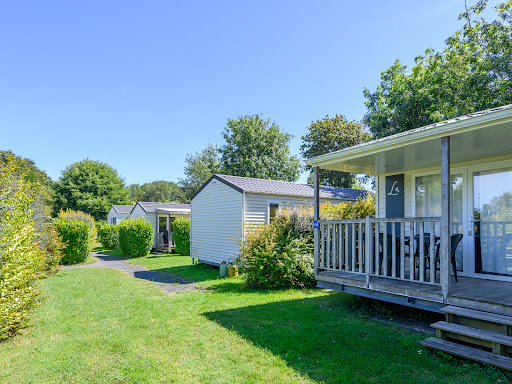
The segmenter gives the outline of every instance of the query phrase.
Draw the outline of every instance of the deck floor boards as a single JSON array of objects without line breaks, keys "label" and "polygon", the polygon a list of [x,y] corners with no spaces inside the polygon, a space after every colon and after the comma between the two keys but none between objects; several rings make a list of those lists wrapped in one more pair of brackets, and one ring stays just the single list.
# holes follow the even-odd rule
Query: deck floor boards
[{"label": "deck floor boards", "polygon": [[[492,306],[506,307],[507,313],[512,312],[512,282],[503,281],[489,280],[459,276],[457,283],[452,276],[452,282],[448,300],[456,301],[458,303],[475,303],[475,306],[468,306],[478,310],[480,302],[488,311],[492,311]],[[378,286],[378,291],[415,297],[423,297],[434,302],[442,303],[442,298],[441,287],[437,285],[406,281],[389,278],[377,277],[371,276],[371,282],[374,286]],[[323,271],[318,274],[318,281],[329,281],[333,283],[356,286],[363,289],[366,278],[364,274],[351,273],[340,271]]]}]

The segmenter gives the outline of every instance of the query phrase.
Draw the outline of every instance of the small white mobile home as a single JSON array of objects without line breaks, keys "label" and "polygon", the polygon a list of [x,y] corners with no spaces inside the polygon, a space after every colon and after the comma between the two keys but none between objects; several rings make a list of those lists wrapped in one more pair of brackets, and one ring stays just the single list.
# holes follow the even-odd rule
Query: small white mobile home
[{"label": "small white mobile home", "polygon": [[[270,218],[278,211],[290,205],[307,204],[313,204],[313,197],[314,189],[312,185],[244,177],[222,175],[214,174],[195,194],[191,200],[191,257],[207,264],[216,265],[237,257],[239,250],[236,237],[242,235],[245,224],[259,224],[269,222]],[[353,201],[366,196],[366,191],[345,188],[327,187],[321,186],[321,202],[336,202]]]},{"label": "small white mobile home", "polygon": [[133,207],[132,205],[112,205],[112,206],[107,216],[107,223],[110,224],[117,224],[130,215],[130,213]]},{"label": "small white mobile home", "polygon": [[154,230],[154,239],[153,248],[160,250],[165,250],[169,251],[175,246],[172,239],[173,225],[173,221],[178,217],[183,217],[190,218],[191,209],[189,204],[162,203],[156,202],[137,202],[131,211],[130,217],[134,218],[139,217],[144,217],[150,221]]}]

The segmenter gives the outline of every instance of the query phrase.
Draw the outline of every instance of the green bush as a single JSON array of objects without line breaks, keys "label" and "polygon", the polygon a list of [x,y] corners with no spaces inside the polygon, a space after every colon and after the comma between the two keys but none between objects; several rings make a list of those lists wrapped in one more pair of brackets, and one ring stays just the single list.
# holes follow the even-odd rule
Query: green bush
[{"label": "green bush", "polygon": [[114,224],[99,223],[98,221],[97,226],[97,234],[98,240],[104,248],[113,250],[119,248],[119,229],[118,225]]},{"label": "green bush", "polygon": [[277,215],[272,223],[259,226],[246,227],[245,239],[240,241],[240,255],[237,260],[246,281],[249,287],[268,289],[297,287],[302,288],[314,287],[316,283],[314,277],[313,240],[308,231],[304,229],[308,227],[309,217],[300,217],[301,209],[296,208]]},{"label": "green bush", "polygon": [[65,264],[74,264],[84,262],[90,254],[92,250],[92,244],[91,239],[92,235],[90,227],[85,222],[74,219],[69,220],[57,219],[55,222],[55,226],[57,231],[61,237],[64,244],[62,263]]},{"label": "green bush", "polygon": [[178,217],[173,223],[173,240],[175,244],[175,248],[176,252],[182,255],[190,255],[190,219],[182,217]]},{"label": "green bush", "polygon": [[123,253],[126,255],[138,257],[147,255],[150,251],[153,245],[154,231],[150,222],[146,218],[140,217],[138,218],[129,218],[124,220],[118,225],[119,233],[119,245]]},{"label": "green bush", "polygon": [[62,208],[58,214],[58,218],[64,220],[76,220],[81,221],[87,224],[90,229],[91,233],[90,242],[91,240],[91,246],[95,246],[97,232],[96,225],[94,217],[87,213],[80,211],[75,211],[71,209],[62,210]]},{"label": "green bush", "polygon": [[43,255],[36,240],[37,236],[32,216],[34,211],[30,208],[33,199],[30,192],[31,185],[29,181],[24,180],[23,175],[16,175],[14,163],[8,159],[5,165],[0,166],[0,340],[6,339],[15,333],[25,322],[31,309],[36,306],[39,293],[37,282],[40,272],[43,268]]}]

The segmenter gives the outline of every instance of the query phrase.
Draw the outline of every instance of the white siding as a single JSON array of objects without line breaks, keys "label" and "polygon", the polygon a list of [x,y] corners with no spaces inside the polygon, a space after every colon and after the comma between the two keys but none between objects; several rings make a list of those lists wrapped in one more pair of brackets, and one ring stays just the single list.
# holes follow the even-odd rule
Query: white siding
[{"label": "white siding", "polygon": [[117,219],[117,224],[118,224],[127,217],[130,215],[126,213],[118,213],[113,209],[115,208],[111,208],[107,216],[107,222],[108,224],[112,224],[112,218],[116,217]]},{"label": "white siding", "polygon": [[217,180],[214,179],[209,183],[203,189],[191,202],[191,257],[216,265],[224,261],[238,257],[238,246],[234,238],[237,235],[242,233],[243,228],[242,205],[243,194]]}]

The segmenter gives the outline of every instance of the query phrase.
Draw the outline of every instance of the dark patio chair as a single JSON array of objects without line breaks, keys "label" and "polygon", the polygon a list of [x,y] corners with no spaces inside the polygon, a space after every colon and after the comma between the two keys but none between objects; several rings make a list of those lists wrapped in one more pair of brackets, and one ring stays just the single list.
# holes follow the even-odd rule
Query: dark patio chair
[{"label": "dark patio chair", "polygon": [[[462,240],[463,236],[462,234],[455,234],[451,236],[451,262],[456,282],[458,282],[456,259],[455,255],[457,247],[461,240]],[[435,279],[437,268],[437,264],[440,264],[440,259],[439,252],[440,244],[437,245],[436,256],[435,261],[436,269],[434,273],[434,281]]]}]

